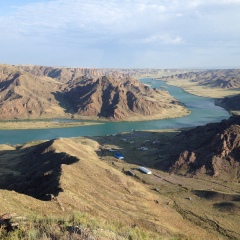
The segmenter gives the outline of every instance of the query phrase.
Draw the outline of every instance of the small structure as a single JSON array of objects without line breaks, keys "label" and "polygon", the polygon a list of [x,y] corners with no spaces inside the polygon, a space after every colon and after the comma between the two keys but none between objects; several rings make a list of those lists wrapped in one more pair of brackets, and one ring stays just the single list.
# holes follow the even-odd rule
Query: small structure
[{"label": "small structure", "polygon": [[125,158],[118,152],[115,152],[114,155],[115,157],[122,160],[123,159]]},{"label": "small structure", "polygon": [[110,152],[114,152],[118,150],[117,149],[111,148],[109,150]]},{"label": "small structure", "polygon": [[152,172],[148,169],[144,167],[140,166],[142,167],[139,167],[139,170],[147,174],[152,174]]}]

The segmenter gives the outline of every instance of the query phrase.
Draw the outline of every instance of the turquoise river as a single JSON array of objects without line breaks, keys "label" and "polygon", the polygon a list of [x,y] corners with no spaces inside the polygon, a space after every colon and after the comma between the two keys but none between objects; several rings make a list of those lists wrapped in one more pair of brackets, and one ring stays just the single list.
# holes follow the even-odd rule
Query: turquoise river
[{"label": "turquoise river", "polygon": [[[150,79],[141,79],[141,82],[151,85],[151,87],[162,88],[167,91],[178,100],[185,104],[187,108],[191,110],[191,114],[187,116],[179,118],[149,121],[127,122],[105,122],[104,124],[67,128],[43,129],[19,130],[0,130],[0,144],[6,143],[7,144],[18,144],[38,140],[47,140],[62,137],[94,136],[98,136],[125,132],[129,132],[133,130],[152,130],[167,129],[188,127],[192,127],[212,122],[217,122],[230,117],[229,113],[224,109],[215,105],[214,103],[214,99],[200,97],[186,93],[181,88],[167,85],[162,81]],[[54,119],[51,121],[70,121],[68,120]]]}]

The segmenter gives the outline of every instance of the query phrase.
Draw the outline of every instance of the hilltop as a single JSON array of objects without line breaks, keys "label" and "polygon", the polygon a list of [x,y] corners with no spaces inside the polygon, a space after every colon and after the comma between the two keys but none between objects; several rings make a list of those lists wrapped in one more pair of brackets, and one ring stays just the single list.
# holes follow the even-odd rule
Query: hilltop
[{"label": "hilltop", "polygon": [[79,68],[59,67],[37,66],[28,66],[20,65],[16,68],[23,70],[32,74],[36,76],[41,77],[47,76],[62,82],[74,81],[76,79],[80,77],[85,76],[88,78],[96,77],[100,77],[106,75],[110,75],[116,77],[120,75],[126,77],[142,78],[146,77],[152,77],[169,76],[173,74],[180,73],[184,73],[190,71],[185,69],[157,69],[145,68],[133,69],[111,68]]}]

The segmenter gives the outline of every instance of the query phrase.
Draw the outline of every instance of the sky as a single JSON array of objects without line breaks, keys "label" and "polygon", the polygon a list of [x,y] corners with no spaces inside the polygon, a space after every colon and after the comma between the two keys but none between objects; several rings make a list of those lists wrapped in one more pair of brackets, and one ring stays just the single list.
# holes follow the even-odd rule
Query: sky
[{"label": "sky", "polygon": [[111,68],[240,68],[240,0],[87,0],[2,0],[0,4],[0,64],[13,64],[76,67]]}]

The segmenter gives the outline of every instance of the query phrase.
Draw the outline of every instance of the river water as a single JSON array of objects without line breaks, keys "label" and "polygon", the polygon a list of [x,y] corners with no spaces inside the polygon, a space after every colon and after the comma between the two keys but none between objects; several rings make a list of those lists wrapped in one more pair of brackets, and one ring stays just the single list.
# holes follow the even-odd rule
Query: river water
[{"label": "river water", "polygon": [[94,136],[98,136],[110,134],[114,134],[124,132],[128,132],[133,130],[151,130],[166,129],[188,127],[203,125],[210,122],[220,122],[221,120],[229,118],[229,113],[224,109],[215,105],[214,103],[214,99],[200,97],[184,92],[181,88],[167,85],[162,81],[150,79],[141,79],[141,82],[151,85],[151,87],[162,88],[167,91],[173,96],[185,104],[187,108],[191,110],[191,114],[187,116],[179,118],[162,120],[131,122],[107,122],[103,124],[87,126],[68,128],[42,129],[20,130],[0,130],[0,143],[15,144],[23,143],[36,140],[47,140],[62,137]]}]

